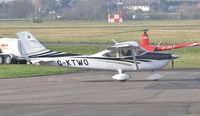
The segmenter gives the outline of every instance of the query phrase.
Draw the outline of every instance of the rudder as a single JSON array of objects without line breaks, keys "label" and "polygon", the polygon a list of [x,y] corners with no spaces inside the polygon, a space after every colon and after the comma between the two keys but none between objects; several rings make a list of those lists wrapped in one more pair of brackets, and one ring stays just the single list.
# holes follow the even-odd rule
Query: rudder
[{"label": "rudder", "polygon": [[21,32],[17,33],[18,39],[19,37],[20,42],[24,49],[28,56],[29,55],[33,55],[37,53],[46,51],[47,49],[34,37],[31,33],[26,31],[27,32]]}]

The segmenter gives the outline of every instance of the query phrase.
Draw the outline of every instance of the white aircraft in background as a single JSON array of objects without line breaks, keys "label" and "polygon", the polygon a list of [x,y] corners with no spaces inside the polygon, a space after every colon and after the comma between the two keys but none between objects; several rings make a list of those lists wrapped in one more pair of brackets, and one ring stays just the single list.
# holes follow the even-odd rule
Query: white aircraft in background
[{"label": "white aircraft in background", "polygon": [[117,72],[119,73],[115,75],[111,78],[121,81],[125,81],[128,80],[131,76],[127,74],[124,73],[124,71],[145,70],[153,70],[160,69],[166,66],[169,62],[173,60],[178,57],[172,55],[172,54],[167,53],[149,52],[140,47],[137,42],[132,41],[128,42],[118,43],[110,47],[105,50],[95,54],[89,55],[85,55],[75,54],[60,52],[53,51],[46,49],[35,37],[34,38],[30,32],[20,32],[18,33],[17,34],[19,39],[21,43],[24,48],[25,52],[28,56],[31,63],[33,64],[37,64],[49,66],[70,67],[85,68],[92,69],[113,70],[119,71]]}]

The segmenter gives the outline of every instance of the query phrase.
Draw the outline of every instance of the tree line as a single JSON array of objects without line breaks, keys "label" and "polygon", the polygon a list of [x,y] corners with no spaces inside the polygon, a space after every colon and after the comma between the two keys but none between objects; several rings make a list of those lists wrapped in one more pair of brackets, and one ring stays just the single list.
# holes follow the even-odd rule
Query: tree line
[{"label": "tree line", "polygon": [[[1,2],[0,5],[0,18],[32,18],[35,14],[37,10],[40,15],[41,15],[43,19],[48,19],[52,20],[56,19],[71,20],[106,20],[107,18],[107,14],[110,13],[115,13],[120,11],[126,20],[127,19],[132,19],[132,16],[135,14],[148,16],[148,18],[157,19],[167,18],[171,19],[175,18],[180,19],[196,19],[200,18],[200,14],[199,9],[198,7],[191,7],[194,6],[198,6],[191,2],[174,2],[167,0],[145,0],[141,3],[141,0],[132,0],[132,3],[130,2],[131,0],[38,0],[39,2],[35,8],[35,5],[34,0],[12,0],[14,1],[6,2]],[[141,10],[131,11],[130,9],[126,9],[126,5],[133,4],[137,5],[138,2],[140,2],[139,4],[142,5],[146,4],[150,6],[150,10],[149,12],[145,12]],[[120,2],[123,2],[123,4],[119,5]],[[175,11],[179,8],[178,12]],[[200,8],[200,4],[199,2],[199,6]],[[175,6],[179,6],[179,7],[175,7]]]}]

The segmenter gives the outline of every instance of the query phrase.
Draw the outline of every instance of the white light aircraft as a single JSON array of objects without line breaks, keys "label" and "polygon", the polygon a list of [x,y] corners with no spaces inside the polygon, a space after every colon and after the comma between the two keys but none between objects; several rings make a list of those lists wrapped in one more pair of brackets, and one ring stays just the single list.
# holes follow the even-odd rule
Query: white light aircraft
[{"label": "white light aircraft", "polygon": [[95,54],[89,55],[85,55],[75,54],[60,52],[52,51],[47,49],[29,32],[19,32],[17,34],[20,41],[25,50],[25,52],[29,57],[30,62],[33,64],[37,64],[50,66],[71,67],[83,68],[94,69],[110,70],[114,70],[118,71],[118,74],[114,75],[112,78],[116,80],[123,81],[121,82],[128,80],[131,76],[125,73],[124,72],[124,71],[145,70],[153,70],[160,69],[166,66],[169,62],[173,60],[178,57],[171,55],[173,54],[167,53],[149,52],[139,46],[137,42],[132,41],[128,42],[118,43],[116,41],[115,45],[114,45],[110,47],[105,50]]}]

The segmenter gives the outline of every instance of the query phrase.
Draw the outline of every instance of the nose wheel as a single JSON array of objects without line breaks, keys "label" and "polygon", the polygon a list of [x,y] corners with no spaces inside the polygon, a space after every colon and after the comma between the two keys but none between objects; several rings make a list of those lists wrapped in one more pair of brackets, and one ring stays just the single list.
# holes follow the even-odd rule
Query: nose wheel
[{"label": "nose wheel", "polygon": [[152,71],[152,75],[148,76],[147,79],[153,81],[160,81],[158,80],[162,78],[163,77],[159,74],[156,74],[153,69]]}]

